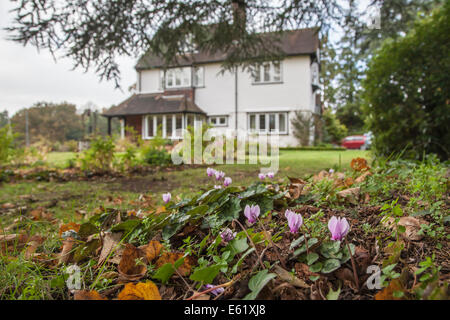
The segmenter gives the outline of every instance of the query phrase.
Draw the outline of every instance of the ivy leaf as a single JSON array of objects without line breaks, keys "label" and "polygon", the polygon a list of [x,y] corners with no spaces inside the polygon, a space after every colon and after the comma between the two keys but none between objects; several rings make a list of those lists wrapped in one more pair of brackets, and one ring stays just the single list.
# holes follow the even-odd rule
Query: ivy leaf
[{"label": "ivy leaf", "polygon": [[[300,249],[295,250],[293,256],[295,257],[307,251],[306,247],[306,243],[299,248]],[[308,239],[307,244],[308,242],[308,248],[311,248],[314,244],[318,243],[318,239],[316,238],[310,238],[312,239]]]},{"label": "ivy leaf", "polygon": [[309,270],[312,272],[316,273],[321,271],[323,266],[323,263],[322,262],[318,262],[309,267]]},{"label": "ivy leaf", "polygon": [[259,293],[270,280],[276,277],[276,274],[272,273],[268,273],[268,269],[264,269],[251,278],[248,284],[249,288],[252,292],[246,295],[243,299],[244,300],[255,300]]},{"label": "ivy leaf", "polygon": [[337,259],[329,259],[325,261],[321,272],[324,273],[330,273],[334,271],[340,267],[341,265],[340,261]]},{"label": "ivy leaf", "polygon": [[319,255],[317,253],[311,252],[313,253],[309,253],[306,257],[306,260],[309,267],[311,265],[319,259]]}]

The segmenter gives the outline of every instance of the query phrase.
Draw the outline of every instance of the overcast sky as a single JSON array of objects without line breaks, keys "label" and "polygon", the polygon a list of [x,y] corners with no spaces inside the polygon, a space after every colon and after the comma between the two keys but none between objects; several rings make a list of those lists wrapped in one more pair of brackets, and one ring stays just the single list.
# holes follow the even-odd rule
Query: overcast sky
[{"label": "overcast sky", "polygon": [[[123,92],[114,88],[114,82],[99,82],[99,77],[92,72],[84,73],[82,69],[71,71],[73,65],[69,59],[59,59],[56,63],[50,53],[46,50],[38,52],[36,48],[29,46],[25,46],[6,40],[7,34],[4,30],[0,30],[0,111],[8,110],[10,116],[21,108],[28,107],[39,101],[59,102],[66,101],[73,103],[80,107],[90,101],[102,108],[117,104],[129,96],[128,87],[136,81],[134,66],[137,60],[133,58],[123,58],[119,60],[122,80],[121,84]],[[12,19],[12,14],[8,12],[14,5],[8,0],[0,0],[0,29],[6,27]]]},{"label": "overcast sky", "polygon": [[[125,57],[118,60],[122,79],[121,83],[122,91],[115,89],[113,81],[107,82],[99,82],[99,78],[93,71],[85,73],[80,69],[72,70],[72,62],[67,59],[59,59],[56,63],[48,50],[42,50],[38,52],[36,48],[29,46],[25,47],[19,44],[6,40],[7,33],[2,29],[10,24],[13,15],[9,12],[14,6],[10,0],[0,0],[0,111],[8,110],[10,116],[20,109],[31,106],[38,101],[59,102],[65,101],[76,104],[79,109],[91,101],[100,108],[107,107],[121,102],[129,96],[128,87],[135,83],[136,79],[134,67],[138,59]],[[362,8],[366,8],[368,0],[361,0]]]}]

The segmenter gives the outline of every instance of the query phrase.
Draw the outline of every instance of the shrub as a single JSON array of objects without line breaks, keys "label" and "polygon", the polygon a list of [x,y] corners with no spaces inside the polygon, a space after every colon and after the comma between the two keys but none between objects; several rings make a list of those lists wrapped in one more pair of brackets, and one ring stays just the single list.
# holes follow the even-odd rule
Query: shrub
[{"label": "shrub", "polygon": [[114,160],[115,145],[113,139],[110,137],[106,137],[98,136],[92,140],[89,149],[83,152],[82,156],[80,158],[80,166],[83,171],[103,172],[112,169],[112,165]]},{"label": "shrub", "polygon": [[449,75],[450,68],[450,2],[448,2],[430,16],[416,22],[413,29],[404,37],[394,41],[387,40],[370,63],[366,78],[363,83],[365,90],[364,98],[365,102],[364,110],[367,115],[367,125],[374,135],[373,146],[376,154],[387,156],[394,153],[402,153],[403,158],[420,159],[427,153],[435,153],[442,159],[448,159],[450,147],[450,134],[449,130],[450,116],[449,108],[450,100],[450,79]]},{"label": "shrub", "polygon": [[4,126],[6,127],[0,128],[0,164],[4,164],[7,163],[14,151],[13,147],[14,145],[14,135],[10,133],[9,126]]},{"label": "shrub", "polygon": [[328,143],[332,143],[339,144],[343,138],[347,136],[348,132],[347,127],[339,121],[335,114],[330,109],[326,109],[323,114],[323,142]]}]

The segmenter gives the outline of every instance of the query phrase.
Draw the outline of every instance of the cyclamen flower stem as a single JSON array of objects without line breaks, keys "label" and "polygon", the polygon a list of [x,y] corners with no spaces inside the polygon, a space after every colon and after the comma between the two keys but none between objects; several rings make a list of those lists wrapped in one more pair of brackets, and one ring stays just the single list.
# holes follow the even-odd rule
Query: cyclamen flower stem
[{"label": "cyclamen flower stem", "polygon": [[358,292],[359,292],[360,289],[359,284],[359,280],[356,269],[356,265],[347,239],[345,239],[346,244],[349,251],[351,261],[352,265],[353,273],[354,277],[354,281],[355,281]]},{"label": "cyclamen flower stem", "polygon": [[250,242],[252,246],[255,250],[255,252],[258,258],[258,260],[263,269],[265,269],[265,266],[262,261],[260,255],[259,257],[258,251],[254,243],[248,233],[244,226],[236,219],[233,220],[239,225],[246,235]]},{"label": "cyclamen flower stem", "polygon": [[305,242],[307,256],[309,253],[308,240],[307,233],[306,231],[308,231],[307,227],[306,229],[306,226],[303,227],[307,230],[303,233],[304,234]]},{"label": "cyclamen flower stem", "polygon": [[[274,248],[277,256],[282,266],[286,269],[286,267],[283,259],[281,259],[281,256],[278,250],[278,249],[273,242],[271,237],[269,236],[267,237],[270,239],[268,239],[271,244]],[[265,228],[261,220],[259,218],[258,221],[260,224],[266,235],[268,235],[268,233]]]},{"label": "cyclamen flower stem", "polygon": [[198,292],[194,294],[190,297],[185,300],[192,300],[202,295],[210,292],[215,290],[219,288],[231,286],[235,281],[236,280],[233,280],[226,283],[216,286],[212,287],[200,292]]}]

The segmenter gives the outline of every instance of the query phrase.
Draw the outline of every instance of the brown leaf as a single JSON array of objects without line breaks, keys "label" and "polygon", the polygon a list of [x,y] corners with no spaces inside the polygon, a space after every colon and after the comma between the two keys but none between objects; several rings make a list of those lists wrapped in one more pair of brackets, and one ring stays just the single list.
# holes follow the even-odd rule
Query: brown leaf
[{"label": "brown leaf", "polygon": [[33,258],[35,252],[40,245],[44,242],[45,238],[40,236],[34,236],[30,238],[30,240],[27,245],[24,256],[25,256],[25,259],[29,259]]},{"label": "brown leaf", "polygon": [[362,182],[366,180],[364,179],[368,178],[366,177],[371,175],[373,174],[369,171],[366,171],[366,172],[362,174],[362,175],[357,178],[356,178],[355,182],[357,183],[361,183]]},{"label": "brown leaf", "polygon": [[74,300],[107,300],[107,299],[96,291],[94,290],[90,291],[86,290],[78,290],[74,292]]},{"label": "brown leaf", "polygon": [[120,300],[161,300],[161,297],[157,287],[153,282],[149,281],[143,283],[139,283],[135,284],[131,283],[126,284],[123,290],[119,293],[118,298]]},{"label": "brown leaf", "polygon": [[97,266],[99,266],[105,262],[108,257],[111,257],[113,251],[117,250],[118,249],[120,240],[122,236],[122,233],[106,233],[103,238],[102,241],[103,244]]},{"label": "brown leaf", "polygon": [[15,205],[11,203],[6,203],[2,204],[1,208],[4,209],[11,209],[15,208]]},{"label": "brown leaf", "polygon": [[359,186],[354,188],[351,188],[343,190],[337,193],[337,196],[353,204],[357,204],[358,202],[360,190]]},{"label": "brown leaf", "polygon": [[[156,262],[156,268],[158,268],[162,266],[167,263],[175,264],[175,263],[178,259],[182,258],[184,254],[182,253],[168,252],[164,252],[159,258]],[[190,274],[191,270],[191,260],[189,256],[184,258],[185,259],[182,265],[177,269],[179,273],[183,276]]]},{"label": "brown leaf", "polygon": [[351,168],[355,170],[356,171],[362,171],[370,169],[370,167],[369,167],[366,159],[358,157],[351,160],[351,165],[350,163]]},{"label": "brown leaf", "polygon": [[123,252],[122,257],[119,264],[118,269],[121,280],[132,281],[138,280],[145,276],[147,269],[146,265],[140,260],[143,256],[138,248],[131,244],[126,244],[125,249]]},{"label": "brown leaf", "polygon": [[418,232],[419,232],[421,228],[421,224],[428,224],[427,222],[413,217],[408,216],[406,217],[401,217],[398,224],[405,227],[405,231],[404,235],[408,240],[417,241],[421,240],[424,236],[425,235],[419,235]]},{"label": "brown leaf", "polygon": [[375,300],[402,300],[402,298],[397,298],[393,296],[394,292],[397,291],[404,291],[403,285],[401,284],[400,280],[396,279],[394,279],[389,283],[388,287],[385,288],[379,292],[375,295]]},{"label": "brown leaf", "polygon": [[81,225],[74,222],[69,222],[69,223],[61,225],[59,231],[59,236],[61,237],[63,233],[67,231],[72,230],[78,233]]},{"label": "brown leaf", "polygon": [[276,267],[275,265],[274,271],[278,276],[281,280],[285,281],[292,285],[296,287],[305,288],[309,288],[310,286],[308,285],[302,280],[296,277],[289,272],[277,265]]},{"label": "brown leaf", "polygon": [[147,245],[139,247],[142,251],[148,263],[152,261],[158,257],[163,247],[159,241],[152,240]]},{"label": "brown leaf", "polygon": [[67,263],[71,260],[73,253],[72,255],[72,250],[75,243],[75,239],[71,237],[66,238],[68,239],[63,240],[63,247],[61,252],[59,256],[59,264],[66,263]]},{"label": "brown leaf", "polygon": [[35,209],[30,212],[30,216],[31,215],[33,220],[37,221],[38,220],[49,220],[47,221],[53,220],[53,216],[51,213],[44,211],[46,210],[42,207],[38,207],[40,208]]}]

